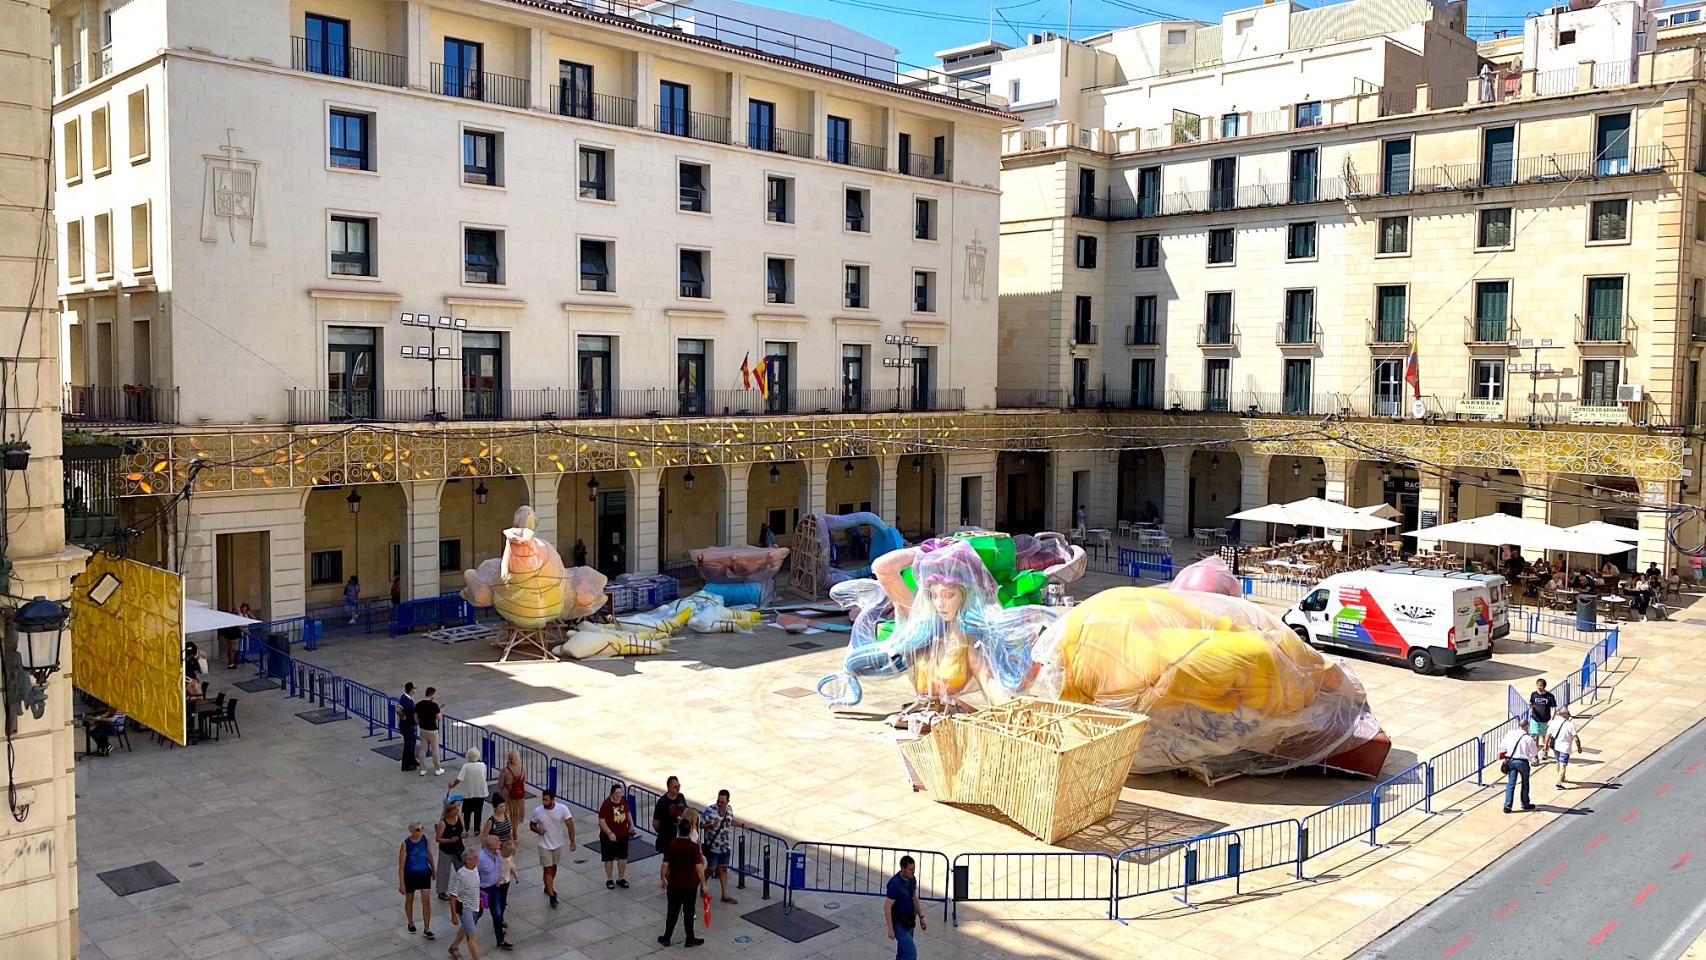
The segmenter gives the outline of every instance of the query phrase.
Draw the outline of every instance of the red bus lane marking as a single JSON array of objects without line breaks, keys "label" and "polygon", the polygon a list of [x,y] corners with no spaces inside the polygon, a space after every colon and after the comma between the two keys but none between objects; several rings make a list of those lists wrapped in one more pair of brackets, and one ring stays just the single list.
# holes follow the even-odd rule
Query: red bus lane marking
[{"label": "red bus lane marking", "polygon": [[1698,760],[1683,770],[1685,774],[1692,774],[1698,771],[1703,764],[1703,761],[1698,761]]},{"label": "red bus lane marking", "polygon": [[1472,935],[1466,935],[1445,950],[1442,955],[1443,958],[1450,958],[1463,949],[1472,940]]},{"label": "red bus lane marking", "polygon": [[1638,816],[1640,812],[1640,808],[1633,808],[1621,818],[1623,823],[1629,823]]},{"label": "red bus lane marking", "polygon": [[1590,945],[1596,946],[1606,939],[1616,926],[1615,922],[1609,922],[1604,926],[1589,940]]},{"label": "red bus lane marking", "polygon": [[1550,885],[1557,877],[1563,873],[1566,868],[1566,863],[1561,863],[1557,865],[1542,878],[1541,882],[1543,886]]},{"label": "red bus lane marking", "polygon": [[1520,903],[1520,898],[1509,902],[1499,909],[1495,914],[1495,919],[1503,919],[1511,913]]},{"label": "red bus lane marking", "polygon": [[1607,834],[1601,833],[1588,843],[1585,850],[1591,851],[1604,842],[1607,838]]},{"label": "red bus lane marking", "polygon": [[1685,851],[1671,866],[1671,870],[1679,869],[1691,860],[1692,856],[1692,851]]},{"label": "red bus lane marking", "polygon": [[1649,884],[1633,899],[1632,906],[1640,906],[1656,889],[1656,885]]},{"label": "red bus lane marking", "polygon": [[1672,785],[1667,783],[1657,790],[1655,796],[1658,797],[1662,797],[1672,790]]}]

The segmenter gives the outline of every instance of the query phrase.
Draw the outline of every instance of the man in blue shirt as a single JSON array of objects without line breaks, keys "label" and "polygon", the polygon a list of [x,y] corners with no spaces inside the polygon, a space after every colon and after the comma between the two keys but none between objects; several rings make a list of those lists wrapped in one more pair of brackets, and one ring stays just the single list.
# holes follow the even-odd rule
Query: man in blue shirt
[{"label": "man in blue shirt", "polygon": [[914,927],[921,931],[927,929],[918,895],[915,859],[909,855],[900,859],[898,872],[888,881],[884,910],[890,939],[897,942],[896,960],[916,960],[917,954],[914,938]]},{"label": "man in blue shirt", "polygon": [[479,852],[477,865],[480,888],[491,914],[499,950],[509,951],[514,948],[507,942],[504,915],[507,904],[508,883],[502,882],[502,870],[503,864],[499,838],[494,834],[488,833]]},{"label": "man in blue shirt", "polygon": [[405,772],[416,769],[418,764],[417,755],[417,729],[415,712],[416,702],[413,697],[414,683],[406,682],[403,689],[403,694],[396,702],[397,723],[402,739],[401,769]]}]

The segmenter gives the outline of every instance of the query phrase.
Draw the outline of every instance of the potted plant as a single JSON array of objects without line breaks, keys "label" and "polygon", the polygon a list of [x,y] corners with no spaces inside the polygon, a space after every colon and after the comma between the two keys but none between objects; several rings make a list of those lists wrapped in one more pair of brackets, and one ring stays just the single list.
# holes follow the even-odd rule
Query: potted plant
[{"label": "potted plant", "polygon": [[7,471],[22,471],[28,468],[30,456],[30,444],[26,441],[9,441],[0,444],[0,467]]},{"label": "potted plant", "polygon": [[126,449],[125,437],[113,435],[99,435],[81,431],[67,431],[63,436],[63,451],[62,455],[65,460],[80,460],[84,461],[117,459]]}]

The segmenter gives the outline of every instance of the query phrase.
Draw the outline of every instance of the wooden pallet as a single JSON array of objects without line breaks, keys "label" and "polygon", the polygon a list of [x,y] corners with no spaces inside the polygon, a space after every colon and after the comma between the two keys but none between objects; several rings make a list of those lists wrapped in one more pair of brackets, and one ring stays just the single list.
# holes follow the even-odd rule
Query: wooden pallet
[{"label": "wooden pallet", "polygon": [[437,629],[422,634],[426,639],[441,643],[450,644],[488,639],[497,632],[492,626],[485,624],[469,624]]}]

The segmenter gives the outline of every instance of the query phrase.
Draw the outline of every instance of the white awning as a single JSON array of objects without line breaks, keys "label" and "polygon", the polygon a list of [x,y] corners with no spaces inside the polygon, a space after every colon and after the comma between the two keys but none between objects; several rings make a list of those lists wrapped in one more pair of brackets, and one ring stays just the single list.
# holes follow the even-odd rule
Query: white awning
[{"label": "white awning", "polygon": [[184,605],[183,630],[185,634],[203,633],[228,627],[252,625],[260,621],[217,610],[201,602],[186,599]]},{"label": "white awning", "polygon": [[1513,545],[1529,549],[1602,555],[1616,555],[1632,549],[1628,543],[1586,533],[1568,530],[1541,522],[1499,513],[1404,533],[1420,540],[1485,545]]}]

